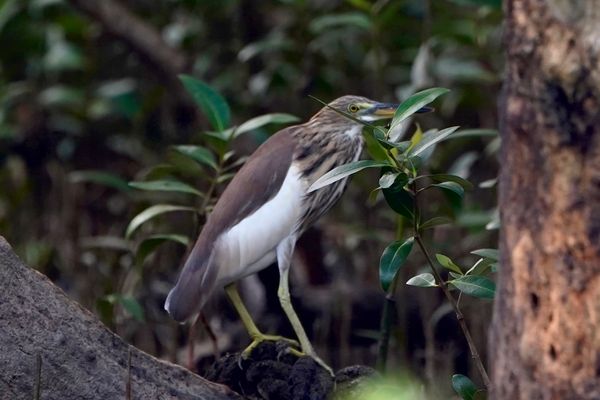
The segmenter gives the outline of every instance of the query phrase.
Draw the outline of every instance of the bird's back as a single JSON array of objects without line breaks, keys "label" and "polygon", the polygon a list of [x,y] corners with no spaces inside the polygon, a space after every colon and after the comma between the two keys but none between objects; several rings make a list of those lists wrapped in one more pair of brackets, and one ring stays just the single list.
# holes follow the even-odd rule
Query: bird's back
[{"label": "bird's back", "polygon": [[271,137],[253,153],[225,190],[208,219],[185,264],[176,285],[168,296],[165,307],[174,319],[181,321],[188,319],[201,308],[217,283],[225,284],[255,272],[274,260],[276,245],[290,235],[299,235],[335,204],[344,191],[347,178],[312,193],[307,193],[307,188],[323,174],[336,167],[358,159],[362,149],[361,125],[351,123],[335,114],[326,114],[314,118],[305,124],[286,128]]},{"label": "bird's back", "polygon": [[[260,221],[252,219],[252,225],[242,224],[242,229],[235,227],[254,213],[278,194],[286,178],[296,146],[296,139],[290,132],[295,127],[289,127],[272,136],[255,151],[232,180],[219,199],[202,230],[183,268],[176,285],[170,292],[165,304],[165,308],[175,320],[183,321],[189,318],[200,309],[214,288],[216,281],[230,266],[222,255],[228,247],[235,247],[235,239],[252,237],[252,232],[245,227],[259,228]],[[238,249],[249,246],[245,242],[237,245]],[[260,236],[253,239],[260,242]],[[221,272],[221,264],[226,264]],[[234,235],[227,234],[234,230]]]}]

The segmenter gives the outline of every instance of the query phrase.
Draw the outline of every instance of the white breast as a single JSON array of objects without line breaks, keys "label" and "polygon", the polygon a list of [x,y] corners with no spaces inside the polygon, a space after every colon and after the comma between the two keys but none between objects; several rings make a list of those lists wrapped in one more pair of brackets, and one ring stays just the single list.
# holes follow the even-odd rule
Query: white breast
[{"label": "white breast", "polygon": [[275,261],[275,247],[284,239],[294,232],[301,213],[301,200],[306,190],[306,183],[301,179],[298,171],[295,167],[291,166],[278,193],[274,197],[253,213],[224,233],[217,241],[217,262],[219,269],[218,281],[222,284],[226,284],[256,272]]},{"label": "white breast", "polygon": [[355,124],[349,129],[343,132],[345,134],[354,139],[355,138],[360,135],[361,135],[363,127],[362,125]]}]

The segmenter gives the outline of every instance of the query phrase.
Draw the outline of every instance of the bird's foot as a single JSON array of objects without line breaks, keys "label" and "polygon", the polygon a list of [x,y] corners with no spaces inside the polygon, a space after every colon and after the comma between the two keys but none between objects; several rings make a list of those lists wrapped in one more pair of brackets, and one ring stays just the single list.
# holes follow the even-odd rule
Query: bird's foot
[{"label": "bird's foot", "polygon": [[241,362],[249,358],[253,350],[263,342],[266,341],[270,341],[274,342],[283,341],[289,345],[288,349],[296,351],[293,347],[299,348],[300,346],[296,340],[277,335],[267,335],[261,333],[252,335],[252,341],[241,354],[239,362],[241,368]]},{"label": "bird's foot", "polygon": [[330,367],[319,357],[318,357],[314,351],[304,352],[298,350],[291,347],[287,349],[287,352],[294,355],[298,357],[303,357],[307,356],[312,358],[315,362],[328,372],[332,377],[335,377],[335,375],[331,367]]}]

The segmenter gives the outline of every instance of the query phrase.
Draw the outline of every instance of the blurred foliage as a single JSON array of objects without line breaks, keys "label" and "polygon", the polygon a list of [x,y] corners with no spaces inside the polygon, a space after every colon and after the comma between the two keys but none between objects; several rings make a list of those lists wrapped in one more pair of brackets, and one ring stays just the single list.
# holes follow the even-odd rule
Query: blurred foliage
[{"label": "blurred foliage", "polygon": [[[0,0],[0,188],[0,231],[29,265],[39,269],[85,306],[98,312],[106,323],[137,346],[158,355],[174,358],[182,332],[162,311],[162,302],[175,276],[189,238],[194,238],[200,222],[184,212],[166,213],[139,227],[134,243],[123,238],[129,221],[140,212],[155,204],[199,205],[210,184],[210,155],[195,153],[203,162],[189,157],[197,145],[219,155],[219,138],[202,132],[214,130],[209,120],[193,111],[171,81],[166,80],[138,51],[65,0]],[[419,118],[423,131],[440,126],[493,129],[497,126],[496,99],[501,77],[500,30],[500,0],[401,0],[397,1],[251,0],[122,0],[122,4],[160,34],[166,43],[182,54],[191,66],[182,72],[201,79],[222,93],[231,108],[230,127],[259,115],[284,112],[307,120],[320,106],[309,94],[328,101],[344,94],[358,94],[384,101],[402,100],[424,87],[440,86],[452,89],[438,104],[436,113]],[[341,203],[321,222],[324,274],[332,279],[329,292],[365,296],[372,290],[379,294],[377,268],[382,250],[397,237],[397,219],[377,198],[367,199],[375,174],[358,173]],[[458,227],[439,226],[429,232],[436,248],[459,265],[473,265],[478,258],[463,255],[473,248],[495,247],[497,220],[494,192],[498,138],[466,134],[440,147],[427,166],[430,174],[445,172],[472,180],[476,187],[460,206],[432,200],[428,213],[456,217]],[[442,375],[445,383],[451,371],[473,376],[463,341],[447,333],[454,330],[440,299],[401,285],[398,289],[398,323],[393,338],[394,363],[407,365],[431,385]],[[330,351],[334,364],[373,361],[373,328],[354,321],[339,345],[347,352]],[[274,125],[264,125],[232,141],[232,166],[278,128]],[[462,302],[480,349],[485,348],[488,312]],[[343,307],[323,307],[331,313],[316,321],[323,331],[351,324]],[[127,185],[131,181],[157,184],[174,176],[189,185],[177,191],[142,190]],[[423,260],[415,259],[400,272],[404,281],[422,270]],[[438,389],[444,394],[452,390],[450,383]],[[370,352],[353,351],[366,345]],[[409,126],[398,128],[400,138]],[[431,196],[447,196],[447,190]]]}]

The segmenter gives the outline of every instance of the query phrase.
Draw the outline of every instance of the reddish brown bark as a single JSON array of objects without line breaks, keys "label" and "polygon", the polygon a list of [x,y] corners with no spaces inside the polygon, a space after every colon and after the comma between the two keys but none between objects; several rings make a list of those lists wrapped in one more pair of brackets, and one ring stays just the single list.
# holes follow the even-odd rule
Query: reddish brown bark
[{"label": "reddish brown bark", "polygon": [[508,0],[505,4],[506,15],[505,40],[507,58],[506,79],[501,107],[503,148],[501,158],[500,202],[502,226],[501,235],[501,268],[499,274],[499,285],[490,342],[494,399],[600,399],[600,67],[600,2],[594,1]]}]

